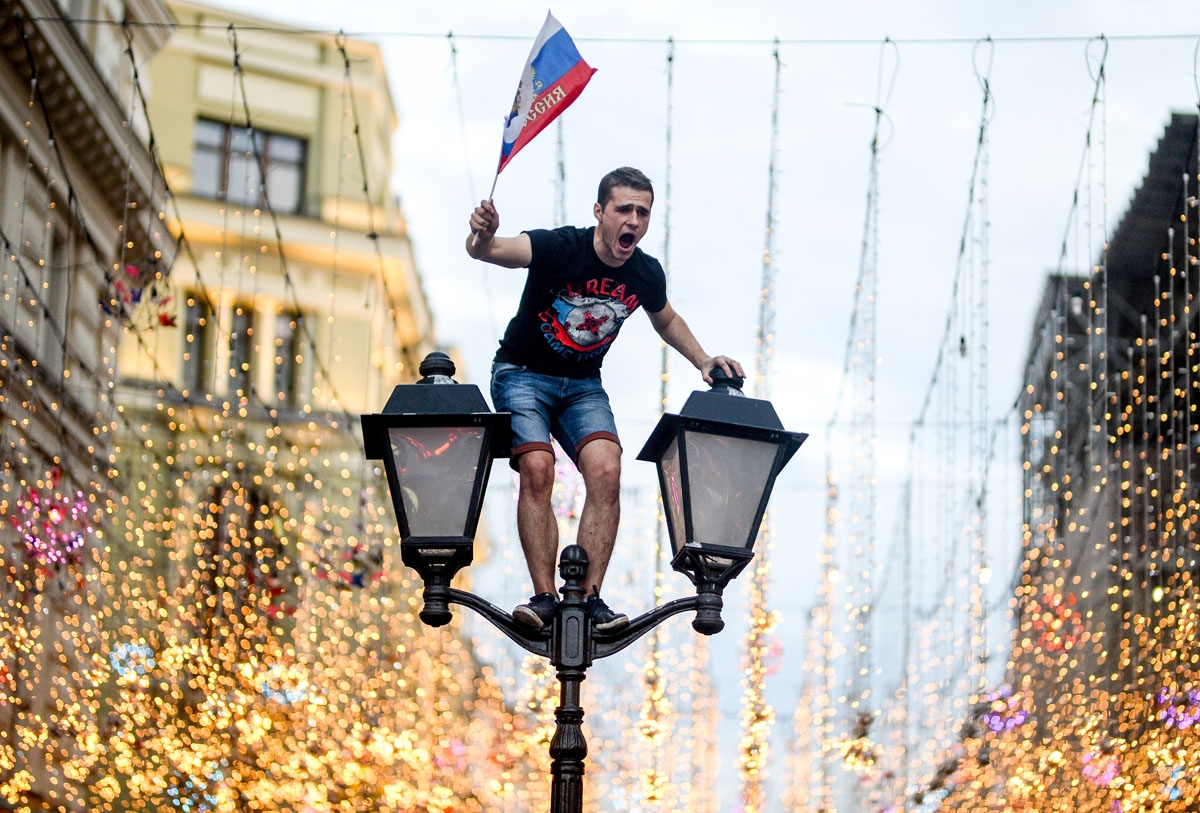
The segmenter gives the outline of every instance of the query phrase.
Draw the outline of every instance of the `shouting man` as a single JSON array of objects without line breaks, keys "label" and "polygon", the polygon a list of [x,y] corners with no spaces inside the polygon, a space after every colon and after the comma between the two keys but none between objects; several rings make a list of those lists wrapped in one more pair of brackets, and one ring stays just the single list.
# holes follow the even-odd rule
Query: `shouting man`
[{"label": "shouting man", "polygon": [[599,184],[593,227],[526,231],[512,237],[498,237],[499,215],[491,201],[483,201],[472,213],[466,251],[473,258],[504,267],[529,269],[518,308],[501,341],[492,367],[491,392],[495,409],[512,413],[513,448],[510,465],[519,472],[518,531],[535,594],[512,612],[515,619],[537,629],[552,621],[558,599],[555,576],[559,532],[551,501],[556,469],[551,437],[569,454],[583,477],[586,494],[576,540],[589,556],[587,612],[595,629],[606,632],[629,623],[626,615],[611,611],[599,593],[615,542],[619,519],[620,444],[610,404],[601,380],[601,363],[626,318],[642,307],[661,338],[694,365],[709,384],[711,370],[718,365],[728,374],[744,376],[740,363],[724,356],[709,356],[667,299],[665,274],[660,263],[637,247],[648,228],[654,196],[651,182],[641,171],[626,166],[606,174]]}]

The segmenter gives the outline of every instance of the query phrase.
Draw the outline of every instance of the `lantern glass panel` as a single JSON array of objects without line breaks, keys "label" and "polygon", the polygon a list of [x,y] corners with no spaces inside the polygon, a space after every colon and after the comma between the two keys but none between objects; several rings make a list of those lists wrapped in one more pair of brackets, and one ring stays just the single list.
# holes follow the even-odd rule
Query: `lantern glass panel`
[{"label": "lantern glass panel", "polygon": [[673,547],[676,553],[687,541],[684,520],[683,497],[683,489],[678,436],[676,435],[660,458],[659,465],[660,469],[661,489],[667,514]]},{"label": "lantern glass panel", "polygon": [[483,427],[395,427],[389,428],[390,446],[410,535],[416,537],[464,536],[470,518],[477,474],[486,433]]},{"label": "lantern glass panel", "polygon": [[684,430],[692,524],[690,541],[703,544],[747,547],[753,544],[757,529],[753,527],[760,503],[770,485],[771,473],[778,449],[778,444],[765,441],[716,435],[697,430]]}]

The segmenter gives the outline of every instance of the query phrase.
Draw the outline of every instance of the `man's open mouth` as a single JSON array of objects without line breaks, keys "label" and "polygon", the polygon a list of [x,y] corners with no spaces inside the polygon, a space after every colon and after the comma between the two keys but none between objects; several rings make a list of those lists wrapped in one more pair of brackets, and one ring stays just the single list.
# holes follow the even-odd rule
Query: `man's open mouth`
[{"label": "man's open mouth", "polygon": [[619,236],[618,240],[619,244],[622,248],[627,250],[633,247],[635,243],[635,236],[630,233],[624,233]]}]

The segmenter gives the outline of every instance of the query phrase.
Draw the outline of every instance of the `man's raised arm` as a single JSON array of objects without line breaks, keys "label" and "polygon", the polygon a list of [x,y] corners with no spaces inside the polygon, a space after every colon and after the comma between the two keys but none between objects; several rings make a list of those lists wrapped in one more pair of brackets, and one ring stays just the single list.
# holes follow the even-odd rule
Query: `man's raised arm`
[{"label": "man's raised arm", "polygon": [[482,201],[472,214],[470,220],[470,228],[471,232],[466,241],[466,251],[472,258],[509,268],[527,267],[532,259],[532,251],[530,239],[525,232],[513,237],[497,237],[496,232],[499,227],[499,215],[492,201]]},{"label": "man's raised arm", "polygon": [[720,367],[728,374],[735,374],[744,379],[744,372],[739,362],[726,356],[708,356],[701,346],[684,319],[678,314],[668,302],[662,310],[655,313],[647,312],[654,329],[666,343],[682,355],[700,371],[702,377],[707,383],[712,384],[711,372],[714,367]]}]

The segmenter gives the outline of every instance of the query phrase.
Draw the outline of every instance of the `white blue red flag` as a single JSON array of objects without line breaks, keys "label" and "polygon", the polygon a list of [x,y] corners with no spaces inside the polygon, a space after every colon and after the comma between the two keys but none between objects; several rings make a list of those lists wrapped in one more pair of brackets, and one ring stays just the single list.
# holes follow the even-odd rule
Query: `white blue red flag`
[{"label": "white blue red flag", "polygon": [[523,71],[511,111],[505,120],[498,174],[515,155],[523,147],[560,114],[579,96],[595,71],[584,61],[568,33],[549,11],[543,26],[532,48]]}]

